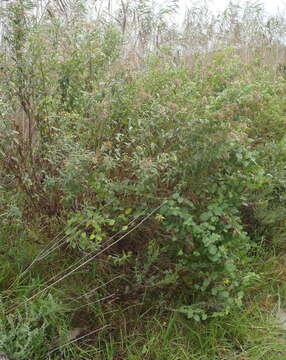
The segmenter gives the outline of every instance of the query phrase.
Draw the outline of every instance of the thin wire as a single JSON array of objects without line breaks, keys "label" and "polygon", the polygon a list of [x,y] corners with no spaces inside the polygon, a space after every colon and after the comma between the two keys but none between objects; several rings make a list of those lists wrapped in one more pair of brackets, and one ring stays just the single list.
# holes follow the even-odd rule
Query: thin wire
[{"label": "thin wire", "polygon": [[89,296],[93,293],[101,288],[102,288],[115,280],[122,277],[122,275],[119,275],[117,276],[105,283],[99,286],[98,286],[95,288],[86,293],[81,295],[78,297],[73,299],[72,301],[76,301],[84,297],[88,297]]},{"label": "thin wire", "polygon": [[[96,252],[99,250],[97,249],[95,250],[94,250],[90,253],[86,254],[81,258],[67,268],[61,271],[55,275],[47,281],[46,280],[46,284],[53,280],[57,278],[62,274],[72,268],[78,264],[83,261],[90,256],[91,256]],[[134,222],[141,216],[144,214],[145,210],[144,211],[126,225],[129,226]],[[112,240],[113,239],[123,231],[121,230],[119,231],[108,239],[105,243]],[[104,243],[103,245],[105,245]]]},{"label": "thin wire", "polygon": [[76,311],[90,305],[94,305],[95,304],[103,301],[114,297],[115,295],[115,293],[112,294],[99,299],[92,302],[87,303],[76,308],[71,309],[74,311]]},{"label": "thin wire", "polygon": [[12,307],[5,313],[8,314],[15,310],[20,306],[25,304],[32,300],[36,297],[52,287],[68,277],[81,268],[89,263],[97,257],[116,244],[136,229],[149,218],[157,211],[162,207],[165,202],[165,200],[162,204],[157,207],[144,218],[135,226],[118,239],[110,244],[86,261],[57,280],[52,283],[29,298],[16,306]]},{"label": "thin wire", "polygon": [[92,331],[87,334],[75,339],[60,346],[50,351],[47,355],[50,357],[51,354],[58,350],[62,348],[78,341],[89,336],[102,330],[108,327],[110,327],[110,324],[107,324],[100,328]]},{"label": "thin wire", "polygon": [[[65,239],[70,235],[68,234],[64,235],[62,239],[57,242],[55,242],[58,237],[65,232],[63,230],[53,239],[49,242],[48,243],[39,253],[31,263],[15,280],[10,286],[9,289],[27,273],[35,263],[40,261],[47,257],[49,255],[64,244],[65,244]],[[85,222],[85,219],[78,224],[77,224],[73,227],[72,232],[76,230],[79,227]],[[102,207],[101,211],[112,203],[112,201],[110,201]],[[54,244],[49,248],[49,245],[54,242],[56,243]]]}]

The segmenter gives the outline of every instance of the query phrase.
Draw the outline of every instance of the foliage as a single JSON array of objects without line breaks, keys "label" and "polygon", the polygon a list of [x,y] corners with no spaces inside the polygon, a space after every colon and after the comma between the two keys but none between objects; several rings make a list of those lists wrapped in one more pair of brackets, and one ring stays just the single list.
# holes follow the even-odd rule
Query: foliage
[{"label": "foliage", "polygon": [[1,304],[1,315],[0,330],[1,336],[0,345],[0,349],[7,354],[11,360],[37,359],[45,356],[57,337],[57,327],[60,323],[59,318],[59,314],[62,309],[60,305],[56,303],[54,299],[51,296],[47,299],[41,299],[31,305],[26,306],[24,310],[16,312],[12,314],[6,315],[4,309],[3,298]]},{"label": "foliage", "polygon": [[[72,275],[82,275],[83,265],[89,265],[82,284],[114,282],[107,288],[122,300],[131,304],[133,300],[181,313],[198,322],[224,316],[241,307],[247,290],[260,279],[251,266],[260,241],[282,248],[285,231],[285,72],[278,59],[269,64],[259,46],[271,44],[271,58],[285,50],[279,34],[285,21],[267,23],[259,8],[253,14],[246,9],[242,18],[239,9],[231,5],[221,20],[221,41],[211,43],[211,38],[204,38],[210,29],[218,31],[211,18],[202,36],[197,21],[198,13],[205,22],[203,9],[188,13],[187,18],[194,17],[181,32],[171,27],[166,19],[176,7],[175,2],[157,14],[149,5],[148,1],[124,7],[124,1],[115,21],[101,16],[92,21],[78,1],[69,9],[67,4],[60,10],[50,4],[39,19],[36,15],[35,5],[27,1],[16,1],[3,10],[3,44],[0,49],[0,198],[2,247],[9,256],[14,250],[17,261],[17,282],[26,271],[32,278],[41,269],[40,260],[53,261],[52,253],[61,247],[63,268],[44,283],[47,290]],[[24,310],[10,315],[1,325],[3,350],[11,352],[15,334],[19,334],[14,359],[31,358],[48,350],[43,344],[51,334],[49,306],[56,306],[51,298],[40,304],[33,300]],[[38,248],[39,254],[27,265],[19,249],[30,241],[33,254]],[[14,271],[6,258],[0,280],[3,287],[10,282]],[[247,30],[247,60],[239,39]],[[143,57],[130,55],[128,47],[132,43],[135,49],[144,51]],[[22,344],[24,332],[29,333],[29,349]],[[64,18],[53,16],[58,11],[69,12]],[[126,33],[134,24],[134,39]],[[228,27],[236,18],[237,30]],[[33,305],[39,309],[40,315],[35,317]],[[193,52],[186,51],[190,44],[194,45]],[[37,269],[34,274],[30,269],[35,263]],[[258,51],[252,48],[256,38]]]}]

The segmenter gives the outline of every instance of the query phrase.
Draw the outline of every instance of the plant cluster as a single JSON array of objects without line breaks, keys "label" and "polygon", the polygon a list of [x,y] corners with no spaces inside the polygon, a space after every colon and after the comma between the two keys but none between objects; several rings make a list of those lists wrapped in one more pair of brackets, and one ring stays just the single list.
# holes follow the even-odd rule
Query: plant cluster
[{"label": "plant cluster", "polygon": [[[3,46],[0,50],[0,202],[3,242],[8,243],[7,227],[12,234],[34,228],[50,237],[60,230],[64,235],[62,244],[71,258],[84,264],[97,258],[96,276],[104,282],[111,275],[119,275],[110,288],[115,288],[119,296],[142,299],[169,310],[181,312],[198,321],[228,314],[232,308],[242,305],[245,289],[258,278],[249,265],[261,239],[278,242],[285,234],[285,78],[281,68],[266,64],[258,53],[247,62],[232,43],[196,53],[189,57],[187,52],[174,62],[173,48],[166,47],[164,41],[140,60],[139,64],[126,56],[126,26],[133,7],[120,14],[121,26],[99,19],[92,23],[81,7],[77,8],[81,16],[59,19],[53,16],[54,8],[45,13],[39,22],[29,1],[16,1],[3,12],[5,21]],[[0,350],[10,351],[13,333],[21,344],[21,334],[27,330],[35,347],[49,329],[48,320],[35,319],[37,325],[20,325],[16,313],[16,319],[8,317],[0,326],[1,335]],[[24,347],[14,359],[30,358],[31,354]],[[274,46],[282,51],[283,47],[275,31]],[[38,259],[47,257],[51,252],[41,250]],[[37,244],[34,236],[26,231],[26,237]],[[140,9],[147,20],[149,11]],[[75,264],[70,276],[79,268]],[[160,301],[154,299],[154,293],[160,296]]]}]

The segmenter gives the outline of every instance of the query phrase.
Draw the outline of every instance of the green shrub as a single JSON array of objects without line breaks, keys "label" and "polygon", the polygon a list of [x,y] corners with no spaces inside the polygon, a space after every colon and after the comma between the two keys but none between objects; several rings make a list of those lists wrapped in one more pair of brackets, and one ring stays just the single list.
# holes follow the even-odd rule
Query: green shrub
[{"label": "green shrub", "polygon": [[46,299],[38,299],[32,304],[27,304],[23,309],[17,310],[13,313],[6,315],[3,298],[1,303],[0,340],[0,350],[4,352],[11,360],[38,359],[46,356],[49,350],[54,347],[59,336],[58,330],[64,326],[64,318],[62,314],[62,306],[55,301],[51,295]]},{"label": "green shrub", "polygon": [[[113,235],[117,241],[123,233],[127,236],[107,254],[114,260],[112,270],[118,265],[120,272],[124,264],[128,281],[141,289],[169,289],[165,293],[181,292],[182,296],[178,302],[179,310],[198,320],[227,313],[232,306],[240,305],[244,289],[255,275],[247,270],[245,265],[258,237],[270,236],[278,227],[280,238],[284,235],[285,182],[284,178],[285,118],[285,80],[270,67],[264,66],[257,58],[247,64],[232,47],[193,57],[193,65],[186,61],[177,64],[163,50],[145,57],[140,67],[122,58],[122,38],[115,26],[103,24],[97,27],[81,20],[71,23],[51,21],[35,22],[29,14],[29,8],[18,3],[8,12],[7,25],[11,31],[6,43],[10,50],[8,56],[1,55],[1,66],[6,69],[0,78],[1,96],[0,171],[3,176],[0,195],[4,200],[1,210],[8,214],[5,220],[15,211],[23,226],[32,223],[35,218],[46,226],[48,216],[59,218],[67,237],[66,243],[89,253],[104,249],[107,240]],[[28,137],[23,134],[13,119],[20,107],[24,113],[24,119],[28,126]],[[161,208],[155,216],[147,217],[155,208]],[[134,225],[133,231],[127,234],[129,221]]]}]

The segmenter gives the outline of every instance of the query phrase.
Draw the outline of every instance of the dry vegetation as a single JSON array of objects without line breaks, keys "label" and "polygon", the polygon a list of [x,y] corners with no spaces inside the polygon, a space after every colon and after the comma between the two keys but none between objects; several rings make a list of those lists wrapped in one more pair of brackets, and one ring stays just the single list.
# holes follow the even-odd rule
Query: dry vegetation
[{"label": "dry vegetation", "polygon": [[0,90],[0,348],[11,360],[44,359],[159,359],[228,360],[284,359],[286,346],[281,329],[272,323],[277,304],[282,315],[286,290],[283,278],[285,223],[285,184],[286,87],[285,42],[286,16],[268,16],[258,4],[250,3],[243,7],[231,4],[220,14],[212,14],[205,5],[189,8],[181,24],[176,23],[177,1],[171,1],[162,8],[154,7],[150,1],[122,0],[119,5],[108,1],[51,0],[43,1],[14,0],[1,3]]}]

